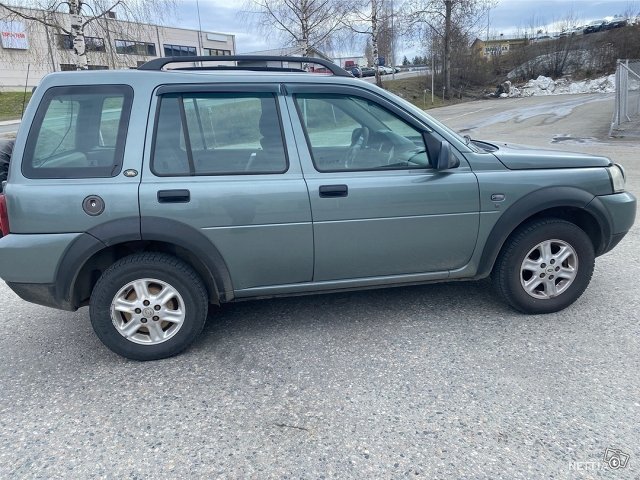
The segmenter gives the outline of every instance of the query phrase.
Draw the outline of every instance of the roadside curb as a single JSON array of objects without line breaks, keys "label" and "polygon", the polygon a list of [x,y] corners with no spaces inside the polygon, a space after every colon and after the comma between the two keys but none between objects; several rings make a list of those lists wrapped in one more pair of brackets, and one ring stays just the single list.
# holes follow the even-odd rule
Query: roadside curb
[{"label": "roadside curb", "polygon": [[20,124],[21,122],[21,120],[17,119],[19,120],[14,120],[0,121],[0,126],[6,126]]}]

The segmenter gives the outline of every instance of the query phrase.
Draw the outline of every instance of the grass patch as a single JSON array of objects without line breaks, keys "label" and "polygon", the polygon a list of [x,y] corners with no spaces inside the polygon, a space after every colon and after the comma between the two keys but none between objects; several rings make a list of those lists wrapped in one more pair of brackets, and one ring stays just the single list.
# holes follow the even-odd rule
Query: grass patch
[{"label": "grass patch", "polygon": [[431,76],[421,76],[392,80],[383,77],[383,88],[397,95],[410,102],[420,109],[427,110],[433,108],[476,100],[482,97],[482,89],[477,88],[469,91],[460,98],[458,97],[443,101],[441,86],[439,89],[437,83],[433,104],[431,93]]},{"label": "grass patch", "polygon": [[424,76],[417,76],[408,78],[394,80],[383,78],[383,87],[387,90],[397,95],[410,102],[420,109],[427,109],[439,107],[444,105],[442,98],[437,95],[434,96],[434,104],[431,100],[431,81],[430,77]]},{"label": "grass patch", "polygon": [[[0,92],[0,121],[20,119],[23,108],[23,100],[25,99],[24,92]],[[26,92],[26,98],[25,107],[31,97],[31,92]]]}]

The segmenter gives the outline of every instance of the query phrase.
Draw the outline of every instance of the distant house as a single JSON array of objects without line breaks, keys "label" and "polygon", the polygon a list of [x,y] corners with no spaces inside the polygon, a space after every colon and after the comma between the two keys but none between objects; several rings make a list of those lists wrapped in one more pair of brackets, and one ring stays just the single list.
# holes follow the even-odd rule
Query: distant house
[{"label": "distant house", "polygon": [[[304,51],[304,47],[300,46],[295,46],[293,47],[286,47],[274,49],[250,52],[243,53],[245,55],[272,56],[281,56],[288,57],[303,56]],[[239,61],[237,65],[248,66],[260,66],[289,68],[302,69],[305,67],[299,62],[289,62],[285,61],[281,62],[265,61],[267,62],[243,61]],[[332,59],[312,46],[309,51],[308,57],[313,58],[318,58],[332,62]],[[308,68],[312,71],[321,67],[319,65],[309,64]]]},{"label": "distant house", "polygon": [[366,58],[367,57],[355,55],[353,56],[343,57],[339,57],[333,58],[333,62],[343,68],[347,68],[355,66],[364,66],[368,65],[368,62]]},{"label": "distant house", "polygon": [[529,39],[525,37],[523,38],[509,38],[502,35],[492,39],[483,40],[476,38],[471,46],[472,51],[478,56],[488,59],[492,57],[502,55],[507,53],[516,47],[526,45],[529,43]]}]

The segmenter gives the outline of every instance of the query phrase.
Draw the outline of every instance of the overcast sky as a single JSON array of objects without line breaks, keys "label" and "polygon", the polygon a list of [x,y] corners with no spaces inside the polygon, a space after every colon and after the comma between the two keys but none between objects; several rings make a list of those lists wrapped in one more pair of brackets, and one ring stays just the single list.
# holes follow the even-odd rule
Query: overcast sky
[{"label": "overcast sky", "polygon": [[[503,33],[507,35],[519,29],[527,29],[534,18],[537,25],[549,25],[569,17],[575,18],[575,24],[585,24],[592,20],[624,13],[631,7],[636,12],[640,12],[640,1],[626,0],[499,0],[498,5],[490,13],[490,31],[496,34]],[[199,0],[200,16],[203,30],[236,34],[237,53],[243,53],[282,46],[283,41],[275,36],[271,38],[266,38],[256,32],[249,19],[249,14],[244,11],[246,0]],[[198,29],[196,0],[182,0],[179,17],[172,25]],[[418,52],[417,47],[409,44],[398,46],[398,53],[400,58],[405,54],[410,57]],[[341,52],[345,54],[360,54],[363,52]],[[401,0],[396,0],[396,5],[400,4]]]}]

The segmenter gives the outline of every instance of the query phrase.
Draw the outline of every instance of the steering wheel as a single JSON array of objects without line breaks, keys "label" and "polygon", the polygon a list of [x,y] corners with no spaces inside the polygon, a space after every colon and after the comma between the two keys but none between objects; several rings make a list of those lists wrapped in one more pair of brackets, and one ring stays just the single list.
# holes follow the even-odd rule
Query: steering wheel
[{"label": "steering wheel", "polygon": [[354,162],[359,152],[365,149],[369,139],[370,132],[368,128],[364,126],[354,129],[352,135],[351,144],[345,156],[344,163],[345,169],[352,169],[354,165]]},{"label": "steering wheel", "polygon": [[383,133],[383,140],[379,143],[378,151],[386,155],[386,164],[388,165],[392,164],[395,157],[395,147],[394,143],[390,139],[386,138]]}]

